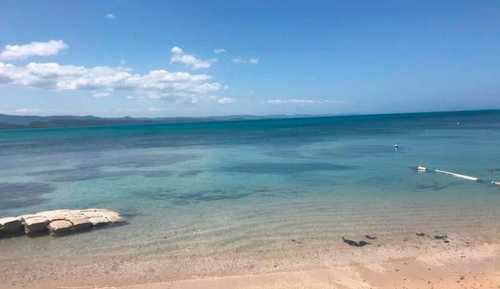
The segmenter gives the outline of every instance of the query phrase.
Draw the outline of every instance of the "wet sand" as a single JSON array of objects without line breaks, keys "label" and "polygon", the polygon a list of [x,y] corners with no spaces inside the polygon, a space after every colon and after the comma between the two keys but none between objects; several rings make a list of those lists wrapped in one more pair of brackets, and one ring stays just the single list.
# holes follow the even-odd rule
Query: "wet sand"
[{"label": "wet sand", "polygon": [[196,289],[200,288],[248,289],[343,288],[363,289],[374,288],[419,288],[500,288],[500,243],[492,239],[474,239],[451,234],[448,241],[434,239],[432,235],[423,237],[409,236],[397,241],[385,242],[379,238],[372,241],[370,245],[360,248],[348,246],[339,239],[338,246],[328,247],[308,246],[303,240],[289,240],[295,249],[288,249],[262,252],[259,256],[233,252],[216,256],[166,256],[161,252],[137,255],[114,251],[99,255],[37,260],[8,260],[0,262],[0,276],[1,288],[38,288],[42,289],[69,288],[107,288],[136,289],[143,288]]},{"label": "wet sand", "polygon": [[142,289],[142,288],[153,289],[241,289],[343,289],[360,289],[379,288],[383,289],[412,288],[418,289],[431,288],[445,288],[450,289],[457,288],[500,288],[500,271],[483,272],[459,271],[450,272],[434,268],[434,273],[428,273],[420,268],[412,268],[412,264],[407,264],[406,272],[398,274],[391,272],[384,273],[374,272],[365,268],[358,268],[354,266],[306,271],[233,276],[231,277],[198,279],[133,285],[113,288]]}]

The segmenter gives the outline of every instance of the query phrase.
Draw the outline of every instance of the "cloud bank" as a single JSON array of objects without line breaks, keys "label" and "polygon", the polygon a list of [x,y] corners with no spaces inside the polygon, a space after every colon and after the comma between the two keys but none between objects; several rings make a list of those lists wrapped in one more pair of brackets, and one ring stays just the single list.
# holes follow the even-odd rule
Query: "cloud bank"
[{"label": "cloud bank", "polygon": [[30,57],[37,56],[50,56],[58,54],[61,51],[69,47],[61,40],[51,40],[47,42],[32,42],[28,44],[20,45],[6,45],[0,53],[0,61],[8,61],[25,59]]},{"label": "cloud bank", "polygon": [[[172,72],[165,69],[152,70],[143,74],[137,73],[130,69],[122,67],[100,66],[91,67],[61,64],[54,62],[47,62],[43,63],[33,62],[23,65],[18,65],[4,61],[23,59],[34,56],[46,56],[55,55],[68,47],[62,40],[52,40],[47,42],[33,42],[22,45],[6,45],[4,50],[0,54],[0,85],[5,84],[57,91],[86,91],[95,97],[106,97],[117,91],[125,91],[130,94],[129,99],[141,98],[162,99],[169,101],[195,103],[203,99],[223,104],[231,103],[234,99],[226,97],[214,96],[217,92],[223,91],[226,87],[220,83],[212,80],[211,76],[207,74],[195,74],[188,72]],[[180,48],[175,46],[172,50],[172,62],[179,62],[196,69],[210,67],[212,61],[204,61],[186,53]]]},{"label": "cloud bank", "polygon": [[170,96],[187,97],[194,97],[223,90],[223,85],[217,82],[211,81],[211,76],[204,74],[193,74],[186,72],[170,72],[166,70],[154,70],[144,74],[134,73],[124,68],[103,66],[91,67],[68,65],[63,65],[56,63],[30,63],[24,66],[18,66],[0,62],[0,84],[9,84],[62,91],[88,90],[96,97],[106,96],[117,90],[133,91],[137,93],[147,93],[158,98]]},{"label": "cloud bank", "polygon": [[236,100],[234,98],[228,97],[214,97],[214,99],[217,103],[222,104],[231,104],[235,102]]}]

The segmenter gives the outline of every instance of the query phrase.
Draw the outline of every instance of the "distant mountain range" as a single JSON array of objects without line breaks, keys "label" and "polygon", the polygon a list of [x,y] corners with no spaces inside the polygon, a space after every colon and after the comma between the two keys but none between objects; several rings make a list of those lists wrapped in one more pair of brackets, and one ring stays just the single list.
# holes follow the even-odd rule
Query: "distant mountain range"
[{"label": "distant mountain range", "polygon": [[40,128],[55,128],[76,127],[97,126],[120,125],[160,124],[175,123],[205,122],[216,121],[241,120],[246,120],[268,118],[279,118],[292,117],[290,116],[282,115],[264,116],[266,117],[247,115],[209,117],[180,117],[158,118],[137,118],[129,117],[109,118],[90,116],[24,116],[0,114],[0,129]]},{"label": "distant mountain range", "polygon": [[249,120],[272,119],[302,118],[319,117],[329,117],[350,118],[354,117],[363,119],[386,117],[406,119],[414,117],[452,117],[452,119],[459,119],[466,116],[473,117],[500,116],[500,110],[496,109],[490,110],[449,111],[401,113],[352,115],[345,114],[329,115],[309,115],[305,114],[289,115],[267,115],[263,116],[249,115],[216,116],[206,117],[167,117],[151,118],[141,117],[137,118],[133,117],[120,117],[114,118],[110,117],[82,116],[25,116],[0,114],[0,129],[47,128],[59,128],[82,127],[101,126],[124,125],[137,125],[158,124],[181,123],[193,123],[223,121],[238,121]]}]

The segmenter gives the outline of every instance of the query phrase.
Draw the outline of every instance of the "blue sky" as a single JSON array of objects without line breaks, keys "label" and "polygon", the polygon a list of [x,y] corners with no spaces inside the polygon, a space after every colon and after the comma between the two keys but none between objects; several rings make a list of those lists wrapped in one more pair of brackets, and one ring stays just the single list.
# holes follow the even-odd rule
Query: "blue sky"
[{"label": "blue sky", "polygon": [[102,116],[192,116],[246,114],[338,114],[500,108],[500,2],[496,1],[161,1],[33,1],[3,0],[0,7],[0,113],[53,115],[58,114],[92,114]]}]

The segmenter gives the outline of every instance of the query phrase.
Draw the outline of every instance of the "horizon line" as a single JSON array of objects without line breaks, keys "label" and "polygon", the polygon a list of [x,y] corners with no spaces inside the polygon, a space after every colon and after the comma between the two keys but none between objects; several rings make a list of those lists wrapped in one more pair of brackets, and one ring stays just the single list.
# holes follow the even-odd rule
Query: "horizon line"
[{"label": "horizon line", "polygon": [[128,115],[120,116],[99,116],[91,114],[77,115],[79,114],[59,114],[47,115],[25,114],[12,114],[0,112],[0,116],[21,117],[35,117],[46,118],[69,117],[91,117],[101,119],[124,119],[128,118],[133,119],[159,120],[164,119],[193,119],[216,118],[247,117],[254,117],[263,119],[281,117],[288,118],[295,117],[299,118],[318,117],[354,116],[367,116],[390,115],[416,114],[458,112],[469,112],[492,111],[500,111],[500,108],[479,108],[477,109],[435,110],[421,111],[392,112],[378,113],[337,113],[315,114],[240,114],[218,115],[192,116],[132,116]]}]

